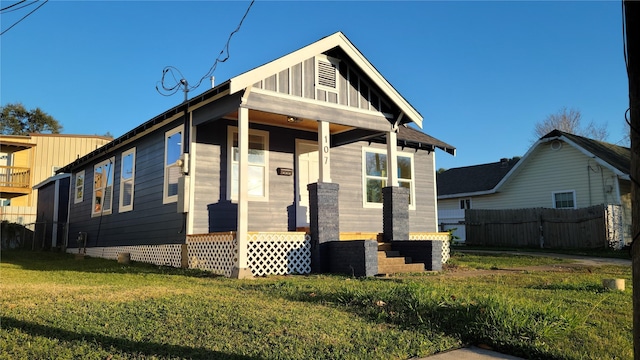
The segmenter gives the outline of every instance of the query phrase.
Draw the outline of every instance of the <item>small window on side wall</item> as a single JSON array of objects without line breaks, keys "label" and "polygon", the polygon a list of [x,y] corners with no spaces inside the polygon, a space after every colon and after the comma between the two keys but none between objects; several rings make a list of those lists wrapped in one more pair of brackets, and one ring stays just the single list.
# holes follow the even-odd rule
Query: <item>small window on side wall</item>
[{"label": "small window on side wall", "polygon": [[84,191],[84,187],[85,171],[83,170],[81,171],[76,173],[74,179],[74,204],[81,203],[83,200]]},{"label": "small window on side wall", "polygon": [[121,154],[121,165],[119,211],[122,212],[133,210],[134,190],[135,166],[135,147]]},{"label": "small window on side wall", "polygon": [[92,202],[92,216],[99,216],[111,214],[112,210],[113,195],[114,161],[113,157],[94,166],[94,177],[93,182],[94,184]]},{"label": "small window on side wall", "polygon": [[471,199],[469,198],[467,199],[461,199],[460,202],[460,209],[471,209]]},{"label": "small window on side wall", "polygon": [[163,190],[163,203],[167,203],[176,202],[178,197],[178,180],[181,175],[181,167],[178,162],[182,153],[183,130],[183,126],[180,126],[165,133],[164,181]]},{"label": "small window on side wall", "polygon": [[559,209],[576,209],[576,195],[574,190],[569,191],[563,191],[553,192],[552,197],[553,203],[553,207]]}]

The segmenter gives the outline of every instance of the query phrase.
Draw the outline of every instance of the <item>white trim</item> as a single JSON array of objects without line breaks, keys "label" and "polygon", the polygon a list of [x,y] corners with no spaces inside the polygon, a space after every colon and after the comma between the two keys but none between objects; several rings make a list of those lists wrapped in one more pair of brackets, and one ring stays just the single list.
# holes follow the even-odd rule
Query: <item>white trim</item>
[{"label": "white trim", "polygon": [[[306,145],[310,148],[319,149],[318,141],[316,141],[297,138],[295,139],[294,172],[294,182],[296,221],[296,227],[301,226],[309,226],[309,222],[306,221],[306,215],[303,223],[298,217],[300,202],[302,197],[299,189],[307,184],[300,184],[300,171],[301,167],[300,163],[301,147]],[[311,183],[320,181],[320,173],[318,172],[319,178]],[[309,202],[307,200],[307,206],[309,206]],[[313,181],[310,178],[309,181]],[[319,161],[321,160],[319,156]]]},{"label": "white trim", "polygon": [[[363,146],[361,159],[362,161],[361,174],[362,194],[363,208],[382,208],[384,203],[375,203],[367,201],[367,186],[366,182],[367,178],[366,169],[366,154],[367,152],[387,155],[386,149],[382,149]],[[409,210],[416,210],[416,204],[415,189],[416,185],[415,172],[415,167],[414,154],[409,152],[397,151],[397,157],[405,157],[410,158],[411,166],[411,176],[410,199]],[[386,173],[384,176],[377,176],[376,179],[388,181]],[[397,183],[403,182],[407,182],[406,179],[399,178]],[[390,185],[386,184],[384,187]]]},{"label": "white trim", "polygon": [[319,140],[317,144],[318,144],[319,167],[319,182],[327,183],[331,183],[331,155],[330,132],[329,123],[325,121],[319,121],[318,124],[318,136]]},{"label": "white trim", "polygon": [[302,60],[311,58],[336,47],[340,47],[355,64],[382,92],[386,96],[417,125],[422,129],[422,117],[395,89],[347,38],[342,32],[337,32],[268,63],[239,75],[230,80],[230,93],[233,94],[244,89],[265,78],[280,71],[285,68],[288,68],[298,63]]},{"label": "white trim", "polygon": [[[112,213],[113,209],[114,176],[115,157],[112,157],[94,165],[93,183],[91,194],[92,198],[91,215],[92,217],[96,217],[104,215],[108,215]],[[101,170],[105,175],[105,181],[101,181],[100,187],[96,189],[96,173],[99,168],[103,168]],[[101,190],[103,192],[100,205],[97,203],[96,192]],[[104,204],[108,202],[109,206],[106,210]],[[108,192],[109,184],[111,181],[111,190]]]},{"label": "white trim", "polygon": [[[249,129],[249,136],[253,135],[262,137],[264,141],[264,164],[260,164],[263,168],[263,195],[261,196],[248,195],[249,201],[262,201],[266,202],[269,201],[269,133],[268,131]],[[233,138],[234,134],[238,134],[238,127],[234,126],[228,126],[227,137],[227,184],[226,199],[236,204],[238,200],[238,196],[233,194],[232,190],[233,178]]]},{"label": "white trim", "polygon": [[[314,97],[317,99],[317,90],[322,90],[327,92],[331,92],[339,95],[339,70],[340,60],[323,54],[315,55],[314,63],[315,67],[314,76],[315,74],[315,83],[316,93]],[[320,85],[319,70],[319,63],[321,61],[332,65],[334,70],[335,82],[335,87],[331,87],[324,85]]]},{"label": "white trim", "polygon": [[556,205],[556,200],[555,195],[560,194],[571,193],[573,198],[573,209],[576,209],[577,207],[576,191],[574,190],[562,190],[558,191],[552,191],[551,197],[552,199],[552,208],[559,209],[570,209],[569,207],[557,208]]},{"label": "white trim", "polygon": [[[83,202],[84,198],[85,182],[85,170],[82,170],[74,174],[73,181],[73,199],[74,199],[73,203],[75,204]],[[79,187],[77,183],[80,176],[81,176],[82,181],[80,186]],[[80,188],[80,195],[78,198],[78,188]]]},{"label": "white trim", "polygon": [[[133,210],[134,197],[135,183],[135,174],[136,152],[136,148],[134,147],[130,149],[121,153],[121,164],[119,192],[119,212],[124,212]],[[123,175],[125,170],[124,167],[125,163],[124,159],[128,156],[132,156],[131,167],[131,178],[125,179]],[[129,205],[124,205],[124,196],[125,192],[124,189],[127,182],[131,182],[131,197]]]},{"label": "white trim", "polygon": [[192,200],[195,199],[196,175],[196,162],[197,156],[196,149],[197,143],[195,140],[197,137],[197,127],[193,125],[192,113],[190,113],[190,143],[189,150],[190,148],[189,162],[188,166],[189,166],[190,181],[189,188],[189,203],[187,217],[187,226],[186,235],[192,235],[194,230],[195,210],[195,201]]},{"label": "white trim", "polygon": [[363,114],[377,116],[383,115],[382,116],[387,119],[393,119],[394,116],[392,114],[379,111],[363,109],[359,107],[352,107],[348,105],[339,104],[339,103],[324,102],[313,99],[305,98],[287,94],[281,93],[276,93],[272,91],[265,90],[257,88],[253,88],[252,91],[254,93],[276,97],[303,103],[326,106],[340,110],[351,111]]},{"label": "white trim", "polygon": [[175,167],[180,168],[179,164],[179,159],[176,159],[176,161],[170,164],[167,164],[168,151],[167,144],[169,137],[174,135],[180,133],[180,155],[182,152],[182,143],[184,140],[184,128],[182,124],[170,130],[165,132],[164,147],[163,170],[163,204],[177,202],[178,194],[176,190],[176,194],[170,195],[168,194],[169,188],[168,177],[168,173],[169,169]]}]

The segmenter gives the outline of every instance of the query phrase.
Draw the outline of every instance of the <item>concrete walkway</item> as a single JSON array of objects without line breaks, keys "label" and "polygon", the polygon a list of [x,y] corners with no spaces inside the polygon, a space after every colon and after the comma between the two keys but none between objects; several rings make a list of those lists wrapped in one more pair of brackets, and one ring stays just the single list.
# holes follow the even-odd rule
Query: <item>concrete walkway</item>
[{"label": "concrete walkway", "polygon": [[497,360],[501,359],[506,360],[524,360],[523,358],[507,355],[492,351],[483,349],[473,346],[472,347],[449,351],[417,360]]}]

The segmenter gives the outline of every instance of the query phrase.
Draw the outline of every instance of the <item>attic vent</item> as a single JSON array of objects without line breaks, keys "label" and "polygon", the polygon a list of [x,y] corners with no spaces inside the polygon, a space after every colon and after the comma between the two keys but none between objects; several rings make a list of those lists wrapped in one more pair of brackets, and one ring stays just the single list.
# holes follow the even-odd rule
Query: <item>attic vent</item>
[{"label": "attic vent", "polygon": [[318,84],[322,86],[329,87],[335,89],[336,87],[336,66],[330,62],[321,60],[318,60]]}]

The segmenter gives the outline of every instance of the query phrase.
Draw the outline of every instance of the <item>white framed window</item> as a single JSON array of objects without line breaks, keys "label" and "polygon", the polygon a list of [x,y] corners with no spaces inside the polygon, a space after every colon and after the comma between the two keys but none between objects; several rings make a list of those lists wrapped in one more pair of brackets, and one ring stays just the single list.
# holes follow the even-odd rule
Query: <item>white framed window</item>
[{"label": "white framed window", "polygon": [[[373,148],[363,148],[362,154],[363,194],[363,207],[381,208],[383,203],[382,192],[382,188],[387,187],[387,157],[386,150]],[[398,152],[397,159],[398,167],[397,171],[398,185],[409,189],[409,209],[415,210],[414,158],[412,153]]]},{"label": "white framed window", "polygon": [[460,199],[459,203],[460,205],[460,209],[471,209],[471,199],[469,198],[465,199]]},{"label": "white framed window", "polygon": [[567,191],[557,191],[552,193],[552,198],[553,208],[562,209],[576,209],[576,195],[575,190],[569,190]]},{"label": "white framed window", "polygon": [[135,160],[136,148],[134,147],[126,151],[121,154],[120,190],[119,203],[119,212],[129,211],[133,210],[134,190],[135,172]]},{"label": "white framed window", "polygon": [[[258,201],[268,201],[269,193],[268,159],[269,145],[269,133],[261,130],[249,129],[249,153],[248,158],[249,162],[248,181],[248,192],[249,200]],[[228,153],[227,180],[227,199],[233,201],[237,201],[238,197],[238,174],[239,170],[238,131],[237,127],[228,127],[227,155]]]},{"label": "white framed window", "polygon": [[83,200],[84,193],[84,189],[85,171],[83,170],[76,173],[74,179],[75,179],[74,184],[74,204],[81,203]]},{"label": "white framed window", "polygon": [[181,167],[178,160],[179,160],[182,153],[183,131],[183,126],[181,125],[165,133],[164,175],[163,194],[163,203],[165,204],[173,202],[177,202],[178,192],[178,180],[181,175]]},{"label": "white framed window", "polygon": [[98,216],[111,214],[112,210],[113,190],[113,170],[115,157],[114,159],[113,157],[93,166],[94,168],[92,206],[92,216]]}]

